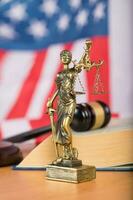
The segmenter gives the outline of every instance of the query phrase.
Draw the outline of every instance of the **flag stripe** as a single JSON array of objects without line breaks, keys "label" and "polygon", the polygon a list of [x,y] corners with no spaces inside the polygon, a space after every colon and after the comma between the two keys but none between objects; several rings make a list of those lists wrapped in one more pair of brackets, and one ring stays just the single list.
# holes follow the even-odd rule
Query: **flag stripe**
[{"label": "flag stripe", "polygon": [[2,62],[4,59],[6,55],[6,51],[2,50],[0,50],[0,79],[1,81],[2,69]]},{"label": "flag stripe", "polygon": [[6,55],[6,51],[2,50],[0,50],[0,64]]},{"label": "flag stripe", "polygon": [[29,122],[30,121],[24,118],[17,118],[19,119],[6,120],[2,123],[1,128],[3,134],[4,132],[4,136],[8,137],[16,135],[22,133],[20,132],[24,132],[30,130],[31,130],[31,126]]},{"label": "flag stripe", "polygon": [[48,94],[52,84],[55,78],[55,76],[56,70],[59,64],[59,59],[58,59],[60,51],[61,51],[62,47],[62,45],[52,45],[48,50],[47,56],[44,63],[43,64],[43,69],[39,80],[38,81],[31,103],[27,112],[26,117],[32,119],[30,118],[36,119],[41,118],[43,113],[43,106],[45,101],[47,101]]},{"label": "flag stripe", "polygon": [[2,131],[0,126],[0,142],[3,137]]},{"label": "flag stripe", "polygon": [[0,90],[2,95],[0,95],[0,104],[2,105],[0,111],[0,119],[5,119],[8,114],[12,108],[18,96],[19,92],[26,77],[31,68],[31,64],[34,58],[34,55],[32,51],[31,52],[27,52],[23,51],[24,52],[16,51],[18,52],[14,51],[13,52],[9,51],[3,59],[3,61],[1,65],[2,68],[1,75]]},{"label": "flag stripe", "polygon": [[30,72],[29,73],[26,79],[23,84],[17,99],[12,109],[8,115],[7,117],[8,119],[13,118],[24,117],[28,108],[34,91],[39,78],[41,73],[44,60],[46,56],[46,50],[42,50],[42,51],[36,53],[35,61],[34,62]]}]

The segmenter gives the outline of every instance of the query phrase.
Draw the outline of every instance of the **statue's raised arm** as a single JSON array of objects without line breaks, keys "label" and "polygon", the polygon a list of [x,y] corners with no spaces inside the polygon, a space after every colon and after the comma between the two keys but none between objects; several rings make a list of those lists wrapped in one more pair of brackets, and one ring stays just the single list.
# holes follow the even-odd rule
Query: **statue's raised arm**
[{"label": "statue's raised arm", "polygon": [[86,40],[84,50],[85,50],[79,62],[78,63],[74,62],[74,66],[76,70],[80,73],[82,69],[84,69],[88,71],[89,70],[91,70],[91,68],[96,67],[98,68],[99,67],[103,64],[103,61],[98,61],[100,62],[96,63],[92,61],[91,62],[90,56],[90,52],[92,45],[92,41],[90,40]]}]

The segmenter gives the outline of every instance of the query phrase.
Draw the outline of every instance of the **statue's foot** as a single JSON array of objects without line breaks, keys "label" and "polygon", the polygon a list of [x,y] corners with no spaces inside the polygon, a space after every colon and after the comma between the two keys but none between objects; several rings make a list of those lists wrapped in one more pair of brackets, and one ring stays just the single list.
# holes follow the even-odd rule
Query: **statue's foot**
[{"label": "statue's foot", "polygon": [[78,152],[76,148],[72,148],[65,146],[64,151],[63,159],[68,160],[76,160],[78,157]]},{"label": "statue's foot", "polygon": [[77,159],[74,160],[70,159],[63,158],[60,158],[56,159],[56,160],[52,162],[52,165],[63,167],[75,167],[82,166],[82,161]]},{"label": "statue's foot", "polygon": [[78,150],[76,148],[72,148],[72,158],[74,159],[78,159]]},{"label": "statue's foot", "polygon": [[57,158],[56,160],[51,163],[54,165],[60,165],[62,162],[63,158]]}]

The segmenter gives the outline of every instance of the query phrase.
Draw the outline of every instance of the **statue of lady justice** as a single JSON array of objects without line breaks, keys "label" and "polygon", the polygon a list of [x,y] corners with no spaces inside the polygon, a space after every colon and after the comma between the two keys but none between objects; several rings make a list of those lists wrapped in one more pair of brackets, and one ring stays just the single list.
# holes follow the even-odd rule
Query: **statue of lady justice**
[{"label": "statue of lady justice", "polygon": [[[56,160],[51,164],[55,165],[64,166],[69,163],[71,167],[75,166],[76,165],[82,165],[81,161],[79,160],[78,159],[78,153],[77,149],[73,147],[72,142],[72,134],[71,130],[70,125],[72,121],[76,106],[76,94],[78,94],[79,93],[74,91],[74,85],[79,72],[80,73],[83,70],[89,70],[93,67],[99,67],[103,62],[104,61],[99,61],[99,63],[92,62],[89,55],[92,44],[91,40],[86,40],[85,45],[85,51],[82,57],[78,63],[77,64],[75,60],[73,63],[74,64],[72,68],[69,67],[69,63],[70,64],[72,60],[72,56],[71,52],[67,50],[63,50],[60,54],[60,59],[62,63],[64,66],[64,70],[58,73],[56,79],[56,81],[57,89],[52,98],[48,100],[47,104],[48,112],[50,116],[52,129],[53,138],[55,146],[56,156],[57,156]],[[53,103],[57,96],[58,96],[58,100],[57,111],[53,107]],[[54,116],[55,112],[57,112],[57,121],[55,124],[54,120]]]}]

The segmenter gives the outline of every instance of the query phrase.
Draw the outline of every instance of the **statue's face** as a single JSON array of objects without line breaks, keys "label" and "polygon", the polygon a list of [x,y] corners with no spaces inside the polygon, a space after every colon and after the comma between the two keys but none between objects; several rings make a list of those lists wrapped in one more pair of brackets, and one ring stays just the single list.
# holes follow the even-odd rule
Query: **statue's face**
[{"label": "statue's face", "polygon": [[72,58],[71,59],[71,55],[70,52],[64,52],[66,53],[62,53],[60,57],[62,63],[65,64],[69,64],[70,63]]}]

